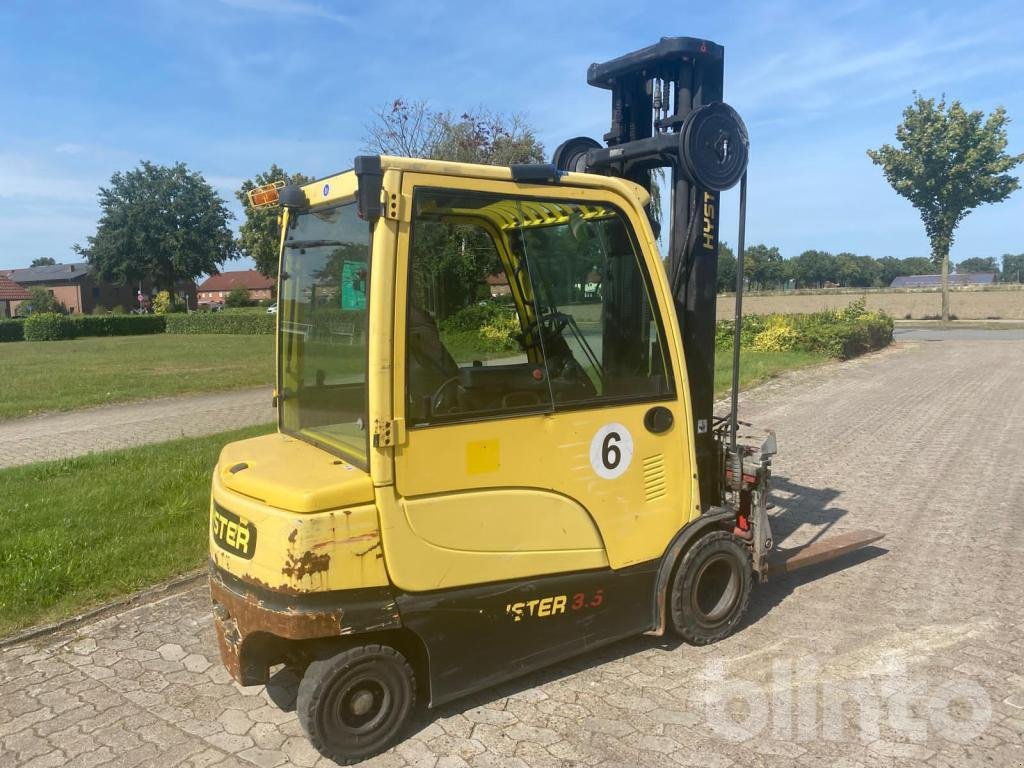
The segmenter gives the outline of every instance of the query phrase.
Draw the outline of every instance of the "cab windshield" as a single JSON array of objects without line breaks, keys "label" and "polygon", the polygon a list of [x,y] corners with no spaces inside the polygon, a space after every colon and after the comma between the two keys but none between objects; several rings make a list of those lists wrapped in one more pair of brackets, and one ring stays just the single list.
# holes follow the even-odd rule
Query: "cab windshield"
[{"label": "cab windshield", "polygon": [[281,430],[338,454],[365,469],[368,451],[366,425],[367,333],[367,298],[370,234],[367,223],[358,218],[354,202],[290,215],[282,256],[279,289],[279,402]]}]

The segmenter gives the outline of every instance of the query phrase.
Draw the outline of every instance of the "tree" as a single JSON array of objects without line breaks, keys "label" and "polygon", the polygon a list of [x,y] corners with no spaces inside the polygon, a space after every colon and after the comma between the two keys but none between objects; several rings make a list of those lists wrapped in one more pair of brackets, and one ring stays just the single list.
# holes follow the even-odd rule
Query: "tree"
[{"label": "tree", "polygon": [[1008,172],[1024,160],[1024,155],[1007,155],[1006,125],[1009,121],[1003,108],[998,106],[986,119],[982,111],[967,111],[955,99],[948,107],[944,97],[938,101],[917,95],[915,101],[903,111],[903,120],[896,128],[897,147],[888,144],[867,153],[873,162],[881,167],[886,178],[897,193],[908,199],[921,215],[931,247],[933,261],[942,267],[942,320],[949,320],[949,299],[948,288],[949,254],[956,227],[970,211],[984,203],[996,203],[1004,200],[1019,187],[1019,180]]},{"label": "tree", "polygon": [[[535,132],[522,115],[500,113],[481,108],[459,114],[433,110],[426,101],[410,101],[398,98],[376,111],[364,134],[364,150],[371,153],[494,165],[539,162],[544,160],[544,149]],[[421,225],[417,233],[417,255],[414,262],[422,273],[418,282],[429,286],[435,307],[443,317],[478,299],[475,289],[482,277],[501,268],[490,236],[475,227],[439,223],[430,226]]]},{"label": "tree", "polygon": [[794,259],[792,265],[792,273],[799,287],[810,288],[820,288],[824,282],[835,276],[835,257],[829,252],[814,250],[807,250]]},{"label": "tree", "polygon": [[464,112],[456,117],[453,113],[433,110],[426,101],[409,101],[398,97],[387,105],[374,111],[374,120],[365,128],[364,143],[366,151],[380,154],[495,165],[509,165],[515,163],[544,162],[544,147],[536,138],[536,132],[519,113],[506,114],[482,108]]},{"label": "tree", "polygon": [[933,270],[936,265],[933,260],[927,257],[908,257],[901,260],[901,264],[905,270],[903,274],[910,275],[933,274]]},{"label": "tree", "polygon": [[249,292],[243,287],[236,287],[230,291],[225,298],[224,305],[229,308],[237,308],[250,306],[251,302],[249,298]]},{"label": "tree", "polygon": [[58,313],[62,314],[66,313],[66,308],[47,288],[40,286],[32,286],[28,290],[31,295],[31,299],[27,302],[30,305],[32,314],[41,313]]},{"label": "tree", "polygon": [[868,287],[874,285],[881,271],[880,266],[877,261],[868,256],[859,256],[852,253],[845,252],[836,255],[834,262],[834,273],[829,277],[845,287]]},{"label": "tree", "polygon": [[1006,282],[1014,282],[1019,283],[1024,282],[1024,253],[1019,254],[1004,254],[1002,258],[1002,279]]},{"label": "tree", "polygon": [[736,289],[736,280],[737,260],[732,248],[724,241],[719,243],[719,253],[717,269],[717,293],[724,293],[734,292]]},{"label": "tree", "polygon": [[255,209],[250,205],[247,193],[254,188],[278,181],[299,185],[307,184],[314,179],[301,173],[289,174],[277,165],[273,163],[269,169],[245,181],[235,194],[243,206],[246,218],[239,228],[239,244],[242,254],[252,259],[255,263],[257,270],[266,276],[276,278],[278,271],[280,244],[279,209],[272,207]]},{"label": "tree", "polygon": [[762,289],[780,286],[786,279],[787,267],[777,247],[757,244],[746,248],[744,254],[744,272],[752,285]]},{"label": "tree", "polygon": [[56,265],[56,261],[50,257],[40,257],[33,260],[30,265],[32,267],[45,266]]},{"label": "tree", "polygon": [[999,267],[995,257],[972,257],[959,262],[956,266],[956,272],[961,274],[972,273],[996,273],[998,281]]},{"label": "tree", "polygon": [[150,281],[157,287],[173,293],[176,281],[217,273],[225,261],[236,256],[235,242],[226,222],[234,218],[223,200],[198,172],[190,171],[183,162],[165,167],[144,160],[137,169],[113,174],[109,187],[101,187],[99,193],[101,215],[95,235],[88,238],[88,247],[74,246],[76,251],[86,257],[100,279],[122,284],[129,281]]},{"label": "tree", "polygon": [[935,266],[929,257],[910,257],[902,259],[897,259],[893,257],[883,257],[877,260],[878,268],[878,283],[884,287],[888,287],[896,277],[911,275],[932,274]]}]

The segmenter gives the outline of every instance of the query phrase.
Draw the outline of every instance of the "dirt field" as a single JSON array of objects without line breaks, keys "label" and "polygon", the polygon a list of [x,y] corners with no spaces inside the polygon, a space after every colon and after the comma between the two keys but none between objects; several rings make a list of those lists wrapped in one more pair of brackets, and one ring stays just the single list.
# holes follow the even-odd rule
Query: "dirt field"
[{"label": "dirt field", "polygon": [[[921,319],[938,316],[941,310],[941,293],[936,290],[921,290],[901,291],[881,290],[842,291],[815,293],[799,293],[749,294],[744,296],[744,314],[807,313],[829,308],[840,308],[859,298],[865,298],[868,309],[881,309],[897,319]],[[950,298],[951,313],[961,320],[1003,319],[1024,320],[1024,285],[985,290],[952,290]],[[734,306],[732,295],[719,296],[718,307],[718,319],[731,318]]]}]

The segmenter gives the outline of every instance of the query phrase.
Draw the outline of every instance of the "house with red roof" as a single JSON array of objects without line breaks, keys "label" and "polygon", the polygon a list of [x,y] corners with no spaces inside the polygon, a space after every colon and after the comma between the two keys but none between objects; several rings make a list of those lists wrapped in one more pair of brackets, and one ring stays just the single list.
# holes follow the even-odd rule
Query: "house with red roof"
[{"label": "house with red roof", "polygon": [[17,303],[31,299],[31,294],[23,287],[10,279],[5,274],[0,274],[0,318],[8,318],[13,316],[12,302]]},{"label": "house with red roof", "polygon": [[273,298],[273,290],[276,284],[276,280],[265,276],[255,270],[240,270],[220,273],[209,277],[199,285],[197,291],[199,304],[222,304],[230,292],[237,288],[244,288],[248,293],[249,301],[265,300]]},{"label": "house with red roof", "polygon": [[[47,264],[5,271],[5,276],[26,290],[37,287],[46,289],[69,314],[91,314],[98,309],[107,310],[119,306],[125,309],[133,309],[139,305],[139,293],[149,296],[156,292],[148,281],[129,283],[115,283],[100,278],[88,262]],[[174,290],[191,307],[195,307],[195,282],[188,279],[181,279],[176,282]],[[9,310],[12,314],[19,310],[17,306],[24,298],[10,301]]]}]

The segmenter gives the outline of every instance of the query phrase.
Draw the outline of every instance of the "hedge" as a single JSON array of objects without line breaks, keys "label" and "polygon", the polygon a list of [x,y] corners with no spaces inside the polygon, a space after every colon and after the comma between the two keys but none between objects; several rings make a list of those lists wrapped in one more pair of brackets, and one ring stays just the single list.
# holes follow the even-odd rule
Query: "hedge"
[{"label": "hedge", "polygon": [[[864,302],[861,298],[843,309],[804,314],[781,314],[744,316],[741,332],[741,347],[762,351],[784,351],[795,350],[815,352],[841,359],[848,359],[886,346],[892,342],[894,325],[892,317],[884,313],[866,310]],[[734,323],[730,319],[717,323],[716,344],[720,349],[732,346]]]},{"label": "hedge", "polygon": [[166,320],[166,332],[174,334],[229,334],[252,335],[270,335],[275,332],[276,316],[262,312],[252,312],[224,310],[219,312],[194,312],[186,314],[172,314],[164,316]]},{"label": "hedge", "polygon": [[75,336],[118,336],[141,335],[163,333],[165,329],[165,316],[159,315],[114,315],[75,315],[71,317],[75,327]]},{"label": "hedge", "polygon": [[0,342],[21,341],[24,339],[24,321],[21,319],[0,319]]},{"label": "hedge", "polygon": [[28,340],[33,341],[71,339],[78,337],[142,335],[164,333],[164,317],[155,315],[74,315],[68,316],[51,313],[36,313],[23,320],[0,321],[0,341]]},{"label": "hedge", "polygon": [[57,313],[47,312],[34,313],[27,318],[24,323],[24,340],[29,341],[48,341],[68,339],[74,338],[74,325],[69,317]]}]

